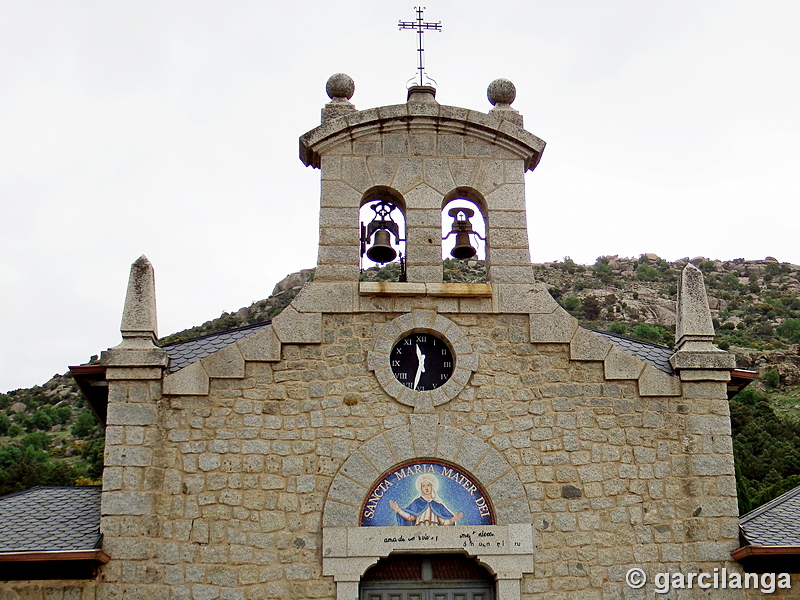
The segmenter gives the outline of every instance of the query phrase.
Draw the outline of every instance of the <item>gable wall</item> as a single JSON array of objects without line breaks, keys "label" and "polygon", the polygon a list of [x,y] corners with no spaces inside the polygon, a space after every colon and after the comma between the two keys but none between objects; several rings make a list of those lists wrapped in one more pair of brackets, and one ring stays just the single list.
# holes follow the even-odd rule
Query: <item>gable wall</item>
[{"label": "gable wall", "polygon": [[[104,546],[113,559],[102,571],[101,597],[114,596],[126,590],[145,590],[159,598],[335,598],[334,581],[322,575],[321,538],[323,508],[331,483],[346,460],[373,436],[410,425],[413,409],[388,397],[367,367],[366,356],[385,324],[398,313],[323,315],[322,344],[283,344],[281,362],[246,362],[242,378],[211,378],[209,396],[160,396],[158,382],[125,380],[112,383],[110,418],[121,422],[108,428],[103,526]],[[478,355],[478,369],[460,396],[434,409],[438,423],[474,436],[502,455],[522,483],[535,532],[534,573],[522,578],[522,596],[536,597],[566,590],[583,590],[590,597],[621,589],[627,565],[663,570],[718,566],[738,544],[735,489],[729,432],[724,382],[683,382],[684,397],[639,397],[636,380],[605,380],[602,361],[570,361],[568,344],[531,344],[528,315],[447,314],[465,332]],[[361,481],[345,504],[360,507],[367,484]]]}]

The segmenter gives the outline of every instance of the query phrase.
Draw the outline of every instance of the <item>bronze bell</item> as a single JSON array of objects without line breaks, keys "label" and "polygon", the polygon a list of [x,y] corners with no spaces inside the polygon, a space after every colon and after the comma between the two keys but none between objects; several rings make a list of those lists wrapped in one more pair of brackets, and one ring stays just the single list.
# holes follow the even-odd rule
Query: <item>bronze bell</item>
[{"label": "bronze bell", "polygon": [[456,207],[447,212],[454,219],[450,234],[456,233],[456,243],[450,254],[454,258],[461,260],[472,258],[477,254],[477,249],[471,245],[469,235],[478,235],[473,230],[469,218],[473,216],[475,212],[470,208]]},{"label": "bronze bell", "polygon": [[374,243],[367,251],[367,256],[371,261],[382,264],[394,260],[397,254],[391,245],[390,232],[386,229],[378,229],[374,235]]},{"label": "bronze bell", "polygon": [[456,243],[450,253],[453,258],[463,260],[472,258],[477,254],[477,250],[470,245],[469,232],[463,231],[459,231],[456,235]]}]

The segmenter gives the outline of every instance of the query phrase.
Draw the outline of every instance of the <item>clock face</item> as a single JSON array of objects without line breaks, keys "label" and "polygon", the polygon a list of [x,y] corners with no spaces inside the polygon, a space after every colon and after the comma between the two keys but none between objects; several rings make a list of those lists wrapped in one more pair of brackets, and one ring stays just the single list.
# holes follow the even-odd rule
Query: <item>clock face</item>
[{"label": "clock face", "polygon": [[418,391],[429,391],[441,386],[450,378],[454,370],[454,362],[452,353],[448,345],[442,340],[434,335],[427,333],[412,333],[399,340],[392,350],[390,357],[391,369],[396,379],[401,383],[411,389]]}]

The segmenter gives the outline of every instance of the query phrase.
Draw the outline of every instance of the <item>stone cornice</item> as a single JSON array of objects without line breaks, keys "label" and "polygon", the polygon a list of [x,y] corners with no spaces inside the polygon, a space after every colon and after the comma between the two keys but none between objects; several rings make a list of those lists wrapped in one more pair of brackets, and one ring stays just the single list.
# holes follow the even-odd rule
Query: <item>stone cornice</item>
[{"label": "stone cornice", "polygon": [[544,141],[510,121],[496,114],[487,114],[466,109],[435,104],[413,104],[409,103],[363,110],[328,121],[300,137],[300,158],[306,166],[320,168],[320,156],[325,150],[343,142],[379,132],[429,132],[463,134],[487,141],[509,150],[524,160],[526,170],[533,170],[538,163],[545,146]]}]

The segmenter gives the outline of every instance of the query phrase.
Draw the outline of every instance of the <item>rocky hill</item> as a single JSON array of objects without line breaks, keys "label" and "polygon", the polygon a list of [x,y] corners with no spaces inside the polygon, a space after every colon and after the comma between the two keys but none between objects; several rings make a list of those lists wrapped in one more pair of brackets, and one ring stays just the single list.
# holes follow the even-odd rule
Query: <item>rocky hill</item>
[{"label": "rocky hill", "polygon": [[[737,354],[739,367],[757,370],[761,377],[731,403],[741,510],[759,505],[800,482],[800,266],[780,262],[771,257],[755,261],[740,259],[721,261],[699,257],[670,262],[650,253],[636,258],[602,256],[592,265],[579,265],[567,257],[562,261],[533,265],[537,279],[547,284],[553,297],[585,326],[669,346],[674,344],[677,279],[682,268],[690,261],[703,271],[717,333],[716,344]],[[0,394],[0,494],[42,483],[56,484],[89,483],[100,478],[102,466],[102,431],[69,375],[57,375],[41,386]],[[290,274],[276,285],[269,297],[198,326],[161,338],[161,345],[271,319],[287,306],[314,273],[313,268]],[[484,262],[447,260],[443,264],[445,281],[480,282],[487,280]],[[362,273],[363,280],[398,280],[399,267],[390,264],[381,269],[374,268]]]}]

